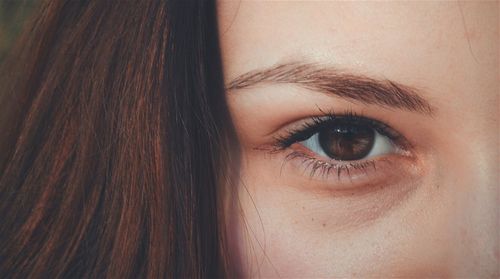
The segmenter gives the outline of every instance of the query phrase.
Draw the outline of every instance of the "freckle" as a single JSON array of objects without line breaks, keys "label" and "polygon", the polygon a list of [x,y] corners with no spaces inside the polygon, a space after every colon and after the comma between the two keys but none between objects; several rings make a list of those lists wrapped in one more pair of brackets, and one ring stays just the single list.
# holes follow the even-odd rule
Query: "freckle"
[{"label": "freckle", "polygon": [[321,225],[324,227],[326,227],[326,224],[324,223]]},{"label": "freckle", "polygon": [[305,206],[302,206],[302,209],[305,210]]},{"label": "freckle", "polygon": [[314,218],[311,218],[311,221],[314,221]]}]

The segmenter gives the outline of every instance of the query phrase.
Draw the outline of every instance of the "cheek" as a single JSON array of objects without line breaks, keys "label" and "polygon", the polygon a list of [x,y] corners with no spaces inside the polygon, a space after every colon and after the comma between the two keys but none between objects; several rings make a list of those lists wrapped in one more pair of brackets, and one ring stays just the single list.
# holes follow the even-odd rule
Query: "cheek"
[{"label": "cheek", "polygon": [[[237,218],[238,222],[231,233],[236,236],[235,247],[240,255],[240,263],[245,277],[311,277],[394,276],[421,276],[446,273],[439,267],[445,260],[443,240],[438,232],[443,231],[441,219],[446,217],[431,213],[435,206],[422,191],[412,195],[412,201],[407,205],[408,193],[390,194],[386,192],[377,197],[378,203],[336,199],[310,191],[306,192],[279,184],[279,174],[257,167],[259,161],[249,156],[243,166],[239,194],[241,213]],[[384,199],[398,198],[402,204],[391,208],[383,208]],[[424,211],[425,206],[431,206]]]}]

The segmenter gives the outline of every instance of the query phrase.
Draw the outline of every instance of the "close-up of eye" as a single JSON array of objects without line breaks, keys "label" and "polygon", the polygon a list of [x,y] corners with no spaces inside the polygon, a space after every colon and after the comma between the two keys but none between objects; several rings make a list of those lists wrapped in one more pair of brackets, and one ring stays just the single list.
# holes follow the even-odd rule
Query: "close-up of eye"
[{"label": "close-up of eye", "polygon": [[338,161],[351,161],[360,160],[397,151],[398,147],[397,141],[402,141],[401,136],[391,128],[380,122],[353,114],[341,115],[331,114],[325,117],[316,117],[312,118],[313,123],[305,122],[300,130],[290,131],[288,137],[278,140],[279,144],[282,148],[287,147],[295,143],[299,143],[314,153],[326,158],[332,159]]},{"label": "close-up of eye", "polygon": [[[299,126],[295,128],[285,129],[282,135],[275,137],[274,148],[271,148],[271,154],[282,152],[288,153],[284,159],[286,163],[292,160],[298,160],[305,173],[310,177],[328,178],[331,173],[338,179],[347,176],[351,182],[353,177],[360,179],[362,175],[368,175],[377,169],[377,164],[382,163],[386,165],[401,156],[409,157],[410,152],[410,144],[400,133],[382,122],[350,112],[343,114],[328,113],[324,116],[316,116],[291,126]],[[397,158],[385,158],[393,155]]]},{"label": "close-up of eye", "polygon": [[347,121],[336,121],[318,129],[313,135],[300,143],[307,148],[319,155],[340,161],[345,161],[360,160],[394,151],[394,146],[390,139],[385,135],[368,125]]}]

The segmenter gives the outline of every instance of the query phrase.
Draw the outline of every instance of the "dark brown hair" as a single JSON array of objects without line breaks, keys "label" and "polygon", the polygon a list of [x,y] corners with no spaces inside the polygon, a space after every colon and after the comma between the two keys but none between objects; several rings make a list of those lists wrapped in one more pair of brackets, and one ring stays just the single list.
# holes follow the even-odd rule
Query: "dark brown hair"
[{"label": "dark brown hair", "polygon": [[230,275],[224,231],[224,216],[221,203],[230,171],[228,167],[235,141],[224,94],[218,41],[215,2],[206,0],[142,0],[138,1],[48,0],[43,2],[2,68],[0,98],[0,278],[101,278],[222,277]]}]

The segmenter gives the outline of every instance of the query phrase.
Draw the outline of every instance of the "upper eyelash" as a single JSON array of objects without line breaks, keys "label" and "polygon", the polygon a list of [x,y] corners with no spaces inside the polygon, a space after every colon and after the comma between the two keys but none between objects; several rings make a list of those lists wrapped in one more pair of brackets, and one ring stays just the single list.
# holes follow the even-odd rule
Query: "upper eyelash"
[{"label": "upper eyelash", "polygon": [[276,151],[283,150],[295,143],[303,141],[307,139],[319,131],[321,128],[333,123],[340,121],[346,121],[350,123],[359,123],[366,124],[381,134],[387,137],[396,144],[405,149],[409,148],[409,143],[397,132],[392,128],[381,122],[355,113],[351,111],[348,111],[341,114],[336,114],[333,112],[323,112],[323,116],[313,116],[300,127],[286,131],[284,135],[275,137],[275,142],[274,146]]}]

